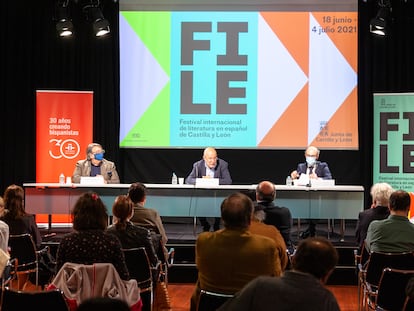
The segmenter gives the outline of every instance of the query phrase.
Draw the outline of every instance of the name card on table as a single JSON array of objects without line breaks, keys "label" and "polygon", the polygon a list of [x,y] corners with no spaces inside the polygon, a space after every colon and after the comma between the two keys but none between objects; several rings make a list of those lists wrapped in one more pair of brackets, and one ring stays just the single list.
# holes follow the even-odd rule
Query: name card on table
[{"label": "name card on table", "polygon": [[81,176],[80,180],[80,184],[83,185],[101,185],[105,184],[104,179],[102,175],[99,175],[97,176],[92,177],[88,176]]},{"label": "name card on table", "polygon": [[214,187],[219,186],[219,179],[217,178],[196,178],[196,182],[195,183],[196,187]]}]

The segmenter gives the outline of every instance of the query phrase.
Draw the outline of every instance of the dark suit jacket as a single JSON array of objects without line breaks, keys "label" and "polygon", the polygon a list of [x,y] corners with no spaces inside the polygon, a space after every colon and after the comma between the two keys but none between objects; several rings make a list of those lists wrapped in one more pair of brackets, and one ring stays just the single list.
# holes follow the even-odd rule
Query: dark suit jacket
[{"label": "dark suit jacket", "polygon": [[356,240],[361,250],[361,248],[367,235],[367,231],[370,223],[374,220],[381,220],[387,218],[389,215],[389,211],[388,207],[384,206],[379,206],[367,209],[359,213],[355,236],[356,236]]},{"label": "dark suit jacket", "polygon": [[[329,168],[327,163],[325,162],[316,161],[315,166],[315,172],[318,177],[324,179],[332,179],[332,175]],[[300,174],[306,174],[307,168],[308,167],[307,163],[299,163],[297,168],[297,172]]]},{"label": "dark suit jacket", "polygon": [[[232,184],[232,180],[229,171],[227,162],[219,158],[218,157],[215,171],[214,178],[219,178],[219,185],[228,185]],[[206,175],[205,161],[203,160],[198,161],[193,164],[193,167],[191,172],[188,176],[185,181],[186,184],[195,184],[196,178],[201,178]]]},{"label": "dark suit jacket", "polygon": [[285,207],[274,206],[276,205],[272,202],[267,202],[264,201],[260,202],[256,202],[254,203],[264,207],[264,211],[266,215],[264,222],[266,224],[272,225],[277,228],[280,232],[285,242],[287,248],[291,251],[293,246],[291,239],[291,234],[292,218],[290,210]]}]

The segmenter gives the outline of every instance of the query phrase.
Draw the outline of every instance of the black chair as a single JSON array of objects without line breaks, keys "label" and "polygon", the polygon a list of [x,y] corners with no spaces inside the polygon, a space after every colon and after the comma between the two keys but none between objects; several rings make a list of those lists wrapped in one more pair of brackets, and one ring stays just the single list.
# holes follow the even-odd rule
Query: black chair
[{"label": "black chair", "polygon": [[391,253],[371,252],[365,268],[361,270],[361,279],[362,301],[360,301],[360,307],[365,308],[375,306],[376,297],[381,277],[384,269],[389,268],[404,270],[414,270],[414,256],[413,252]]},{"label": "black chair", "polygon": [[233,297],[235,295],[231,294],[227,294],[209,291],[205,290],[201,290],[199,296],[199,298],[197,306],[197,311],[214,311],[217,309],[229,299]]},{"label": "black chair", "polygon": [[368,262],[370,254],[367,250],[364,242],[360,251],[357,249],[354,250],[354,259],[356,270],[358,282],[358,296],[359,308],[360,310],[362,305],[363,289],[363,284],[365,276],[366,270],[366,263]]},{"label": "black chair", "polygon": [[141,298],[143,303],[143,310],[152,310],[153,300],[153,289],[154,291],[153,282],[153,277],[154,269],[157,269],[157,267],[152,267],[146,252],[145,247],[137,247],[139,248],[122,249],[124,254],[127,267],[131,278],[136,280],[138,285],[140,289]]},{"label": "black chair", "polygon": [[40,257],[43,252],[48,252],[49,250],[47,246],[40,250],[37,250],[31,234],[20,234],[18,235],[9,235],[10,258],[16,260],[16,270],[18,286],[18,290],[22,288],[23,284],[20,284],[20,278],[24,273],[28,277],[30,273],[35,273],[35,285],[38,286],[39,284],[39,261]]},{"label": "black chair", "polygon": [[46,311],[69,311],[69,308],[67,304],[63,294],[60,290],[56,290],[33,292],[29,292],[15,291],[7,289],[4,289],[1,294],[2,297],[1,302],[1,311],[18,311],[30,309],[40,309]]},{"label": "black chair", "polygon": [[397,269],[385,268],[382,273],[376,294],[375,301],[373,308],[384,310],[397,311],[403,310],[404,305],[406,298],[406,294],[405,290],[409,279],[414,276],[414,270],[403,270]]}]

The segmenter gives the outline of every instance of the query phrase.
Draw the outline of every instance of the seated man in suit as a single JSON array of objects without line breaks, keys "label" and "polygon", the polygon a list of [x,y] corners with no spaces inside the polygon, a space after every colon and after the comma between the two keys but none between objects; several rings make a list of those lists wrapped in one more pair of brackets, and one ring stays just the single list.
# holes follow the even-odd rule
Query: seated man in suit
[{"label": "seated man in suit", "polygon": [[268,237],[252,234],[249,229],[253,211],[253,202],[245,195],[238,192],[227,197],[221,204],[221,214],[224,225],[224,229],[213,232],[204,232],[199,235],[196,242],[196,263],[198,270],[198,279],[195,290],[191,299],[191,310],[196,310],[200,289],[228,294],[233,294],[238,291],[251,280],[260,275],[276,276],[280,274],[281,267],[276,267],[276,260],[277,252],[275,242]]},{"label": "seated man in suit", "polygon": [[374,220],[381,220],[387,218],[389,215],[389,210],[388,206],[389,202],[389,198],[391,194],[394,190],[388,183],[375,183],[371,188],[370,195],[371,193],[372,202],[371,207],[359,213],[358,220],[356,228],[356,240],[361,251],[364,242],[366,237],[369,224]]},{"label": "seated man in suit", "polygon": [[[325,162],[318,161],[320,153],[320,151],[317,147],[313,146],[309,146],[305,151],[305,156],[306,162],[298,164],[297,169],[291,172],[291,179],[298,179],[301,174],[305,174],[309,176],[309,182],[310,184],[312,179],[332,179],[332,175],[329,168],[327,163]],[[310,236],[315,236],[317,220],[315,219],[309,219],[309,225],[307,230],[301,232],[300,237],[302,238],[306,238]]]},{"label": "seated man in suit", "polygon": [[256,205],[262,206],[265,213],[264,223],[276,227],[280,232],[285,242],[286,246],[290,253],[293,253],[293,244],[291,240],[291,236],[292,218],[291,213],[289,209],[285,207],[280,207],[275,205],[274,201],[276,197],[276,191],[275,187],[273,183],[269,181],[262,181],[257,185],[256,190]]},{"label": "seated man in suit", "polygon": [[[228,185],[232,184],[232,181],[228,167],[228,163],[217,156],[217,151],[212,147],[208,147],[204,149],[204,150],[202,159],[194,163],[192,170],[185,180],[185,184],[195,184],[197,178],[219,178],[219,185]],[[203,227],[203,231],[210,231],[211,226],[205,217],[199,217],[200,222]],[[214,223],[214,229],[215,231],[220,229],[220,218],[216,216]]]},{"label": "seated man in suit", "polygon": [[87,148],[86,153],[86,159],[81,160],[77,161],[72,177],[72,183],[80,183],[81,177],[84,176],[102,176],[104,183],[109,184],[120,184],[120,179],[115,166],[114,162],[106,160],[104,157],[105,151],[100,144],[96,143],[90,143]]}]

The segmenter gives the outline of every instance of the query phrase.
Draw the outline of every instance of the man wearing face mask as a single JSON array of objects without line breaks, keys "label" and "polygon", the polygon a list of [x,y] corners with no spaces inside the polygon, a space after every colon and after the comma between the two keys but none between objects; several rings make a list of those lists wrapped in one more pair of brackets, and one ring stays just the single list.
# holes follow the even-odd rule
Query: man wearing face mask
[{"label": "man wearing face mask", "polygon": [[83,160],[79,160],[76,164],[76,166],[73,173],[72,180],[73,183],[80,183],[81,176],[102,176],[105,183],[114,184],[120,183],[119,175],[118,174],[114,163],[103,158],[105,152],[100,144],[96,143],[92,143],[88,145],[86,152],[87,158]]},{"label": "man wearing face mask", "polygon": [[[301,174],[305,174],[309,175],[309,180],[316,179],[332,179],[332,175],[329,168],[327,163],[325,162],[318,161],[319,156],[320,152],[318,148],[314,146],[309,146],[305,151],[305,155],[306,163],[299,163],[296,170],[292,171],[291,176],[292,179],[298,179]],[[315,236],[316,227],[317,219],[310,219],[308,229],[300,233],[300,238],[306,238],[310,236]]]}]

